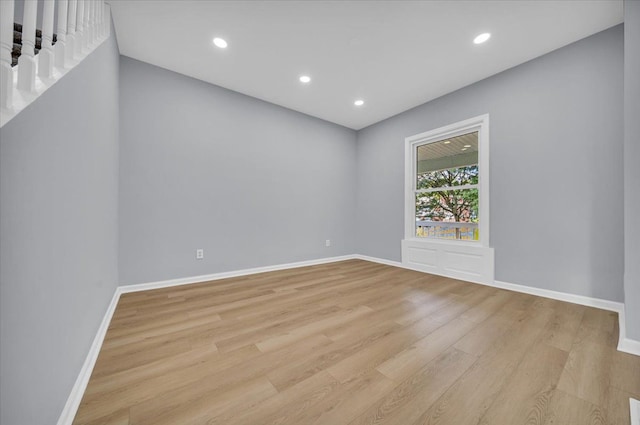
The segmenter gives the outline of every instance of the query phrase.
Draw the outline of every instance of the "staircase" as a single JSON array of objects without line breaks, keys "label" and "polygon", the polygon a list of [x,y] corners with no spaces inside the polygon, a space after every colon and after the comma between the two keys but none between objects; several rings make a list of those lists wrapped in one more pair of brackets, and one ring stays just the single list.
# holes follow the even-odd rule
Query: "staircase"
[{"label": "staircase", "polygon": [[[13,67],[18,64],[18,57],[20,56],[22,47],[22,24],[14,23],[13,38],[13,48],[11,53],[12,57],[12,62],[11,66]],[[42,48],[42,30],[36,28],[35,56]],[[52,45],[55,45],[57,38],[57,34],[53,34],[52,41]]]},{"label": "staircase", "polygon": [[[4,125],[78,64],[110,36],[111,23],[110,8],[103,0],[21,0],[23,11],[21,18],[14,15],[16,0],[0,0],[0,128]],[[36,29],[37,21],[42,22],[42,29]],[[54,16],[58,20],[54,34]],[[38,20],[38,10],[42,11],[42,16]]]}]

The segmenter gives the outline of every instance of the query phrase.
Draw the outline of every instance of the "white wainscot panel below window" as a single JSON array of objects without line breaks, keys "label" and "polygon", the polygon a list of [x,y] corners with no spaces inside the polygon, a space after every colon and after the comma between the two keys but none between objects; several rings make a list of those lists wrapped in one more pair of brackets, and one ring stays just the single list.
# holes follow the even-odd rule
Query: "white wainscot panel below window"
[{"label": "white wainscot panel below window", "polygon": [[494,279],[494,248],[484,247],[478,244],[461,242],[457,243],[428,240],[406,239],[402,241],[402,261],[405,266],[430,273],[478,283],[492,283]]}]

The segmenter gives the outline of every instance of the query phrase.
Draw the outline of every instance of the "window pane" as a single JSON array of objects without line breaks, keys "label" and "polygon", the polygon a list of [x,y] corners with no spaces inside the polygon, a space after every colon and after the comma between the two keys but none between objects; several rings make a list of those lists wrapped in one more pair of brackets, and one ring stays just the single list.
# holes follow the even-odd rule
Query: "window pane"
[{"label": "window pane", "polygon": [[478,184],[478,175],[479,171],[477,165],[470,165],[470,166],[434,171],[427,173],[418,174],[417,177],[416,189],[429,189],[445,187],[453,187],[457,186]]},{"label": "window pane", "polygon": [[416,194],[416,215],[415,236],[420,237],[467,240],[479,240],[478,221],[478,189],[464,189],[462,190],[445,190],[436,192]]},{"label": "window pane", "polygon": [[416,158],[417,164],[416,189],[422,189],[473,184],[478,184],[478,133],[474,132],[436,142],[418,146]]}]

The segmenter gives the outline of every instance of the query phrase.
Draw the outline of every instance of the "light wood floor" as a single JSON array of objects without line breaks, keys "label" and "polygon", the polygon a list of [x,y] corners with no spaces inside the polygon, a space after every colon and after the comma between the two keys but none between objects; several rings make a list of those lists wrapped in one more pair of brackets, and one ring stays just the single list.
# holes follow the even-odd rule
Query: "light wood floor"
[{"label": "light wood floor", "polygon": [[215,424],[236,425],[296,424],[358,425],[367,424],[516,425],[555,424],[560,425],[629,424],[629,397],[640,398],[640,358],[615,351],[619,327],[614,313],[357,260],[122,295],[74,424],[163,425]]}]

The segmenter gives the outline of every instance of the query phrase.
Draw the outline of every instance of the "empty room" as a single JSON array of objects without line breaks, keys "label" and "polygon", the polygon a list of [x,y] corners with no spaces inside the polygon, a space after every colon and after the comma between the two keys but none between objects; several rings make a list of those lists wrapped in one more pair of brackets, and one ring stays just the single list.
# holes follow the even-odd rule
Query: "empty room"
[{"label": "empty room", "polygon": [[0,0],[0,425],[640,425],[640,66],[640,0],[271,1],[85,0]]}]

